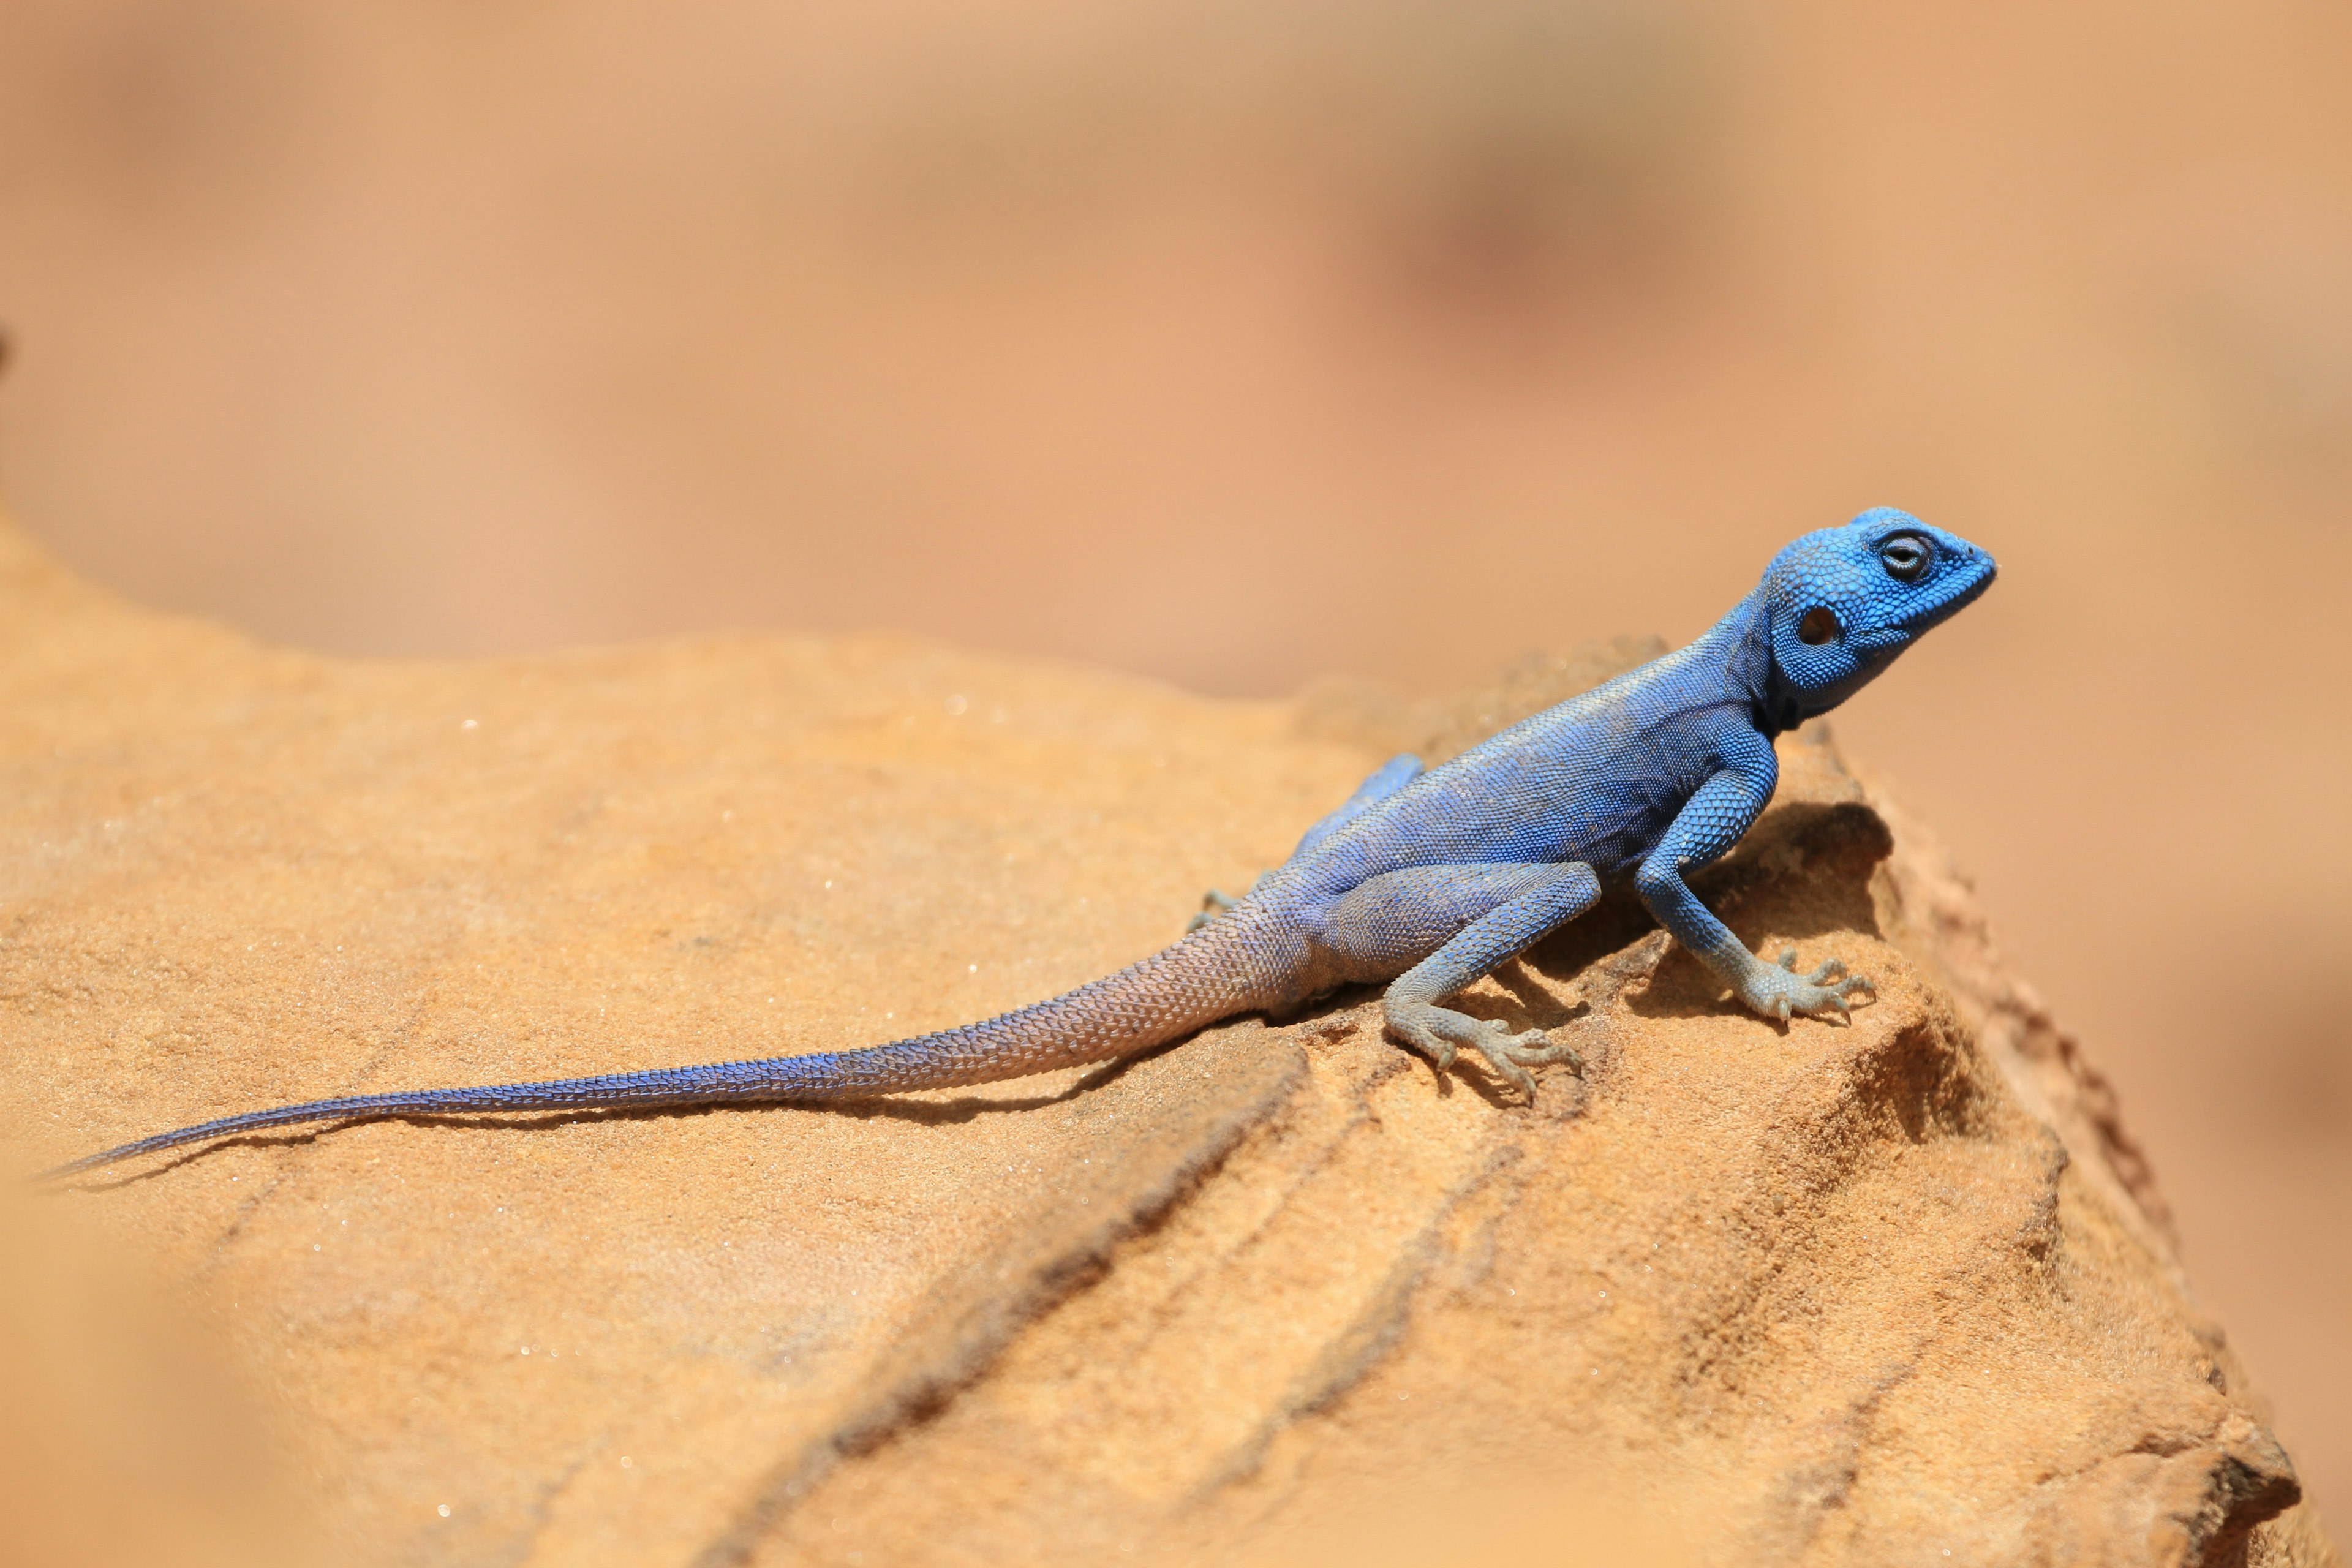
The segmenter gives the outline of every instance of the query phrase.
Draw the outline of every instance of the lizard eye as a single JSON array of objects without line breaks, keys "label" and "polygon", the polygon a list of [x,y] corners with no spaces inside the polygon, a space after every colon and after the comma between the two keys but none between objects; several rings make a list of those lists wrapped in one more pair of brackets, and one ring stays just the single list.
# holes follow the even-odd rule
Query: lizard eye
[{"label": "lizard eye", "polygon": [[1801,641],[1810,646],[1819,646],[1835,640],[1842,629],[1834,612],[1824,606],[1816,606],[1807,612],[1799,623],[1798,633]]},{"label": "lizard eye", "polygon": [[1889,576],[1898,582],[1908,584],[1916,582],[1925,574],[1931,559],[1930,552],[1927,542],[1916,535],[1900,534],[1887,541],[1881,546],[1881,562]]}]

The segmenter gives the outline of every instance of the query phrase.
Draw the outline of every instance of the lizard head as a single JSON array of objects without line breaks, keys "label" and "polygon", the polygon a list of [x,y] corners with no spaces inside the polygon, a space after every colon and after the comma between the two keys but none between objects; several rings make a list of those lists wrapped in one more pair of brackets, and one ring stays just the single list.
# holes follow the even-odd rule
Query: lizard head
[{"label": "lizard head", "polygon": [[1782,550],[1767,568],[1761,589],[1769,618],[1775,707],[1788,710],[1790,721],[1829,710],[1875,676],[1916,638],[1977,598],[1995,578],[1995,561],[1982,549],[1895,508],[1867,510],[1844,526],[1807,533]]}]

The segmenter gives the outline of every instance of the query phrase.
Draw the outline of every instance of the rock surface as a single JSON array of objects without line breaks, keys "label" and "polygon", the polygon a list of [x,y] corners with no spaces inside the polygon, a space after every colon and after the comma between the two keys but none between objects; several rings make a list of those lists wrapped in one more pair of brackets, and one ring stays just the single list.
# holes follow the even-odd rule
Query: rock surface
[{"label": "rock surface", "polygon": [[[779,1563],[1209,1561],[1605,1561],[2305,1565],[2336,1562],[2242,1377],[2174,1263],[2154,1184],[2095,1073],[1992,952],[1980,910],[1938,848],[1814,737],[1786,742],[1781,798],[1705,890],[1750,943],[1845,959],[1881,986],[1850,1026],[1750,1018],[1620,898],[1472,994],[1472,1009],[1566,1031],[1587,1058],[1527,1108],[1472,1075],[1443,1080],[1383,1041],[1369,997],[1347,994],[1297,1021],[1241,1020],[1134,1063],[829,1114],[792,1109],[363,1125],[239,1140],[44,1197],[41,1220],[137,1258],[221,1350],[332,1554],[364,1563]],[[742,638],[454,666],[328,661],[125,606],[83,585],[0,524],[0,994],[9,1008],[0,1127],[27,1168],[178,1123],[289,1099],[845,1047],[1004,1009],[1100,973],[1172,937],[1207,884],[1243,883],[1390,750],[1448,752],[1644,654],[1630,642],[1529,664],[1464,703],[1416,705],[1334,688],[1292,705],[1213,702],[1132,680],[887,641]],[[21,1408],[0,1444],[40,1447]]]}]

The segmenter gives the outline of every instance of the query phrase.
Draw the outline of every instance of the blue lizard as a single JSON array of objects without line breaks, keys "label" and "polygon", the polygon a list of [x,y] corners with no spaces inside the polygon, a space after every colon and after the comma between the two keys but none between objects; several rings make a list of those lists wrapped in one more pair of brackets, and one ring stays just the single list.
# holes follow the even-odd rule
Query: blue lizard
[{"label": "blue lizard", "polygon": [[1440,1004],[1591,907],[1606,885],[1628,877],[1656,920],[1762,1016],[1840,1015],[1871,984],[1833,960],[1801,975],[1791,949],[1775,965],[1757,958],[1691,891],[1685,874],[1726,854],[1755,820],[1777,787],[1774,735],[1836,706],[1992,583],[1996,563],[1979,547],[1891,508],[1797,539],[1772,560],[1758,587],[1695,642],[1512,727],[1433,770],[1407,754],[1385,763],[1248,894],[1170,947],[1100,981],[986,1021],[859,1049],[535,1082],[350,1096],[238,1114],[148,1137],[60,1167],[58,1176],[179,1145],[294,1123],[407,1115],[848,1100],[998,1080],[1132,1054],[1244,1011],[1286,1012],[1339,985],[1382,983],[1388,1032],[1444,1069],[1467,1047],[1526,1096],[1536,1092],[1530,1067],[1575,1058],[1570,1047]]}]

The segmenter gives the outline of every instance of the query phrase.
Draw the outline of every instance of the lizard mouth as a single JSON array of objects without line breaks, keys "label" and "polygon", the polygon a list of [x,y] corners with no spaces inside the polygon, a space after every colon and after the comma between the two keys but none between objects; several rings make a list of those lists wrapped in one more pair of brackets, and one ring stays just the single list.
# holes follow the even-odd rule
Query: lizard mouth
[{"label": "lizard mouth", "polygon": [[1891,656],[1903,650],[1918,634],[1908,626],[1851,629],[1845,640],[1850,652],[1864,656]]}]

